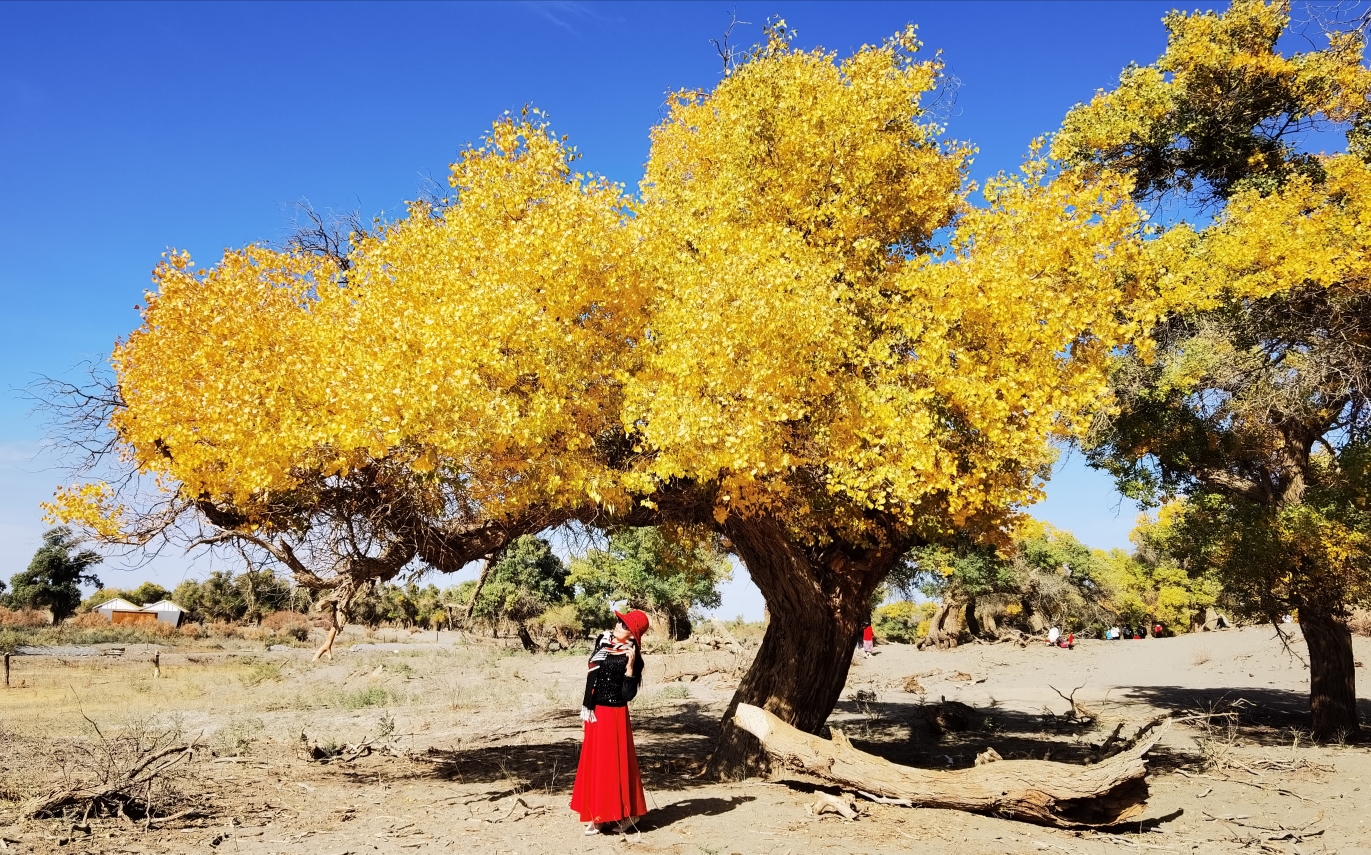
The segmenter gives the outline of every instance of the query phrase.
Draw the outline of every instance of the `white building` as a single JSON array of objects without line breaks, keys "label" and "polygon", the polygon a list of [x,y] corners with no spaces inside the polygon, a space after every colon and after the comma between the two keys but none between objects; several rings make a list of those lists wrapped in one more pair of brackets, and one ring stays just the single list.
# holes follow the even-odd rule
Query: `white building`
[{"label": "white building", "polygon": [[136,612],[142,610],[142,607],[121,598],[115,598],[102,603],[94,610],[101,614],[108,620],[112,620],[113,613],[117,611],[124,612]]},{"label": "white building", "polygon": [[157,613],[157,619],[161,622],[169,623],[174,626],[179,626],[186,610],[169,600],[163,600],[142,607],[140,611]]}]

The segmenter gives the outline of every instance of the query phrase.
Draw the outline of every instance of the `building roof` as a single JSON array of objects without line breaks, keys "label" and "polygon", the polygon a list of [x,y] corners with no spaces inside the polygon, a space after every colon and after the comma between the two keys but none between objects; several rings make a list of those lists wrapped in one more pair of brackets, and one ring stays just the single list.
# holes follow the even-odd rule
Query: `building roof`
[{"label": "building roof", "polygon": [[117,597],[99,604],[95,608],[96,611],[140,611],[142,607],[123,599]]},{"label": "building roof", "polygon": [[169,600],[162,600],[155,603],[147,605],[142,607],[141,611],[174,612],[186,612],[184,608]]}]

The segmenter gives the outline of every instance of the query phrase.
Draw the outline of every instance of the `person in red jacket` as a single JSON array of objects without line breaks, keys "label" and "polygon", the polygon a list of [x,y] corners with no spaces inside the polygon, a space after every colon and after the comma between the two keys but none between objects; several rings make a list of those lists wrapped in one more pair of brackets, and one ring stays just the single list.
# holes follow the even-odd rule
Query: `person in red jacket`
[{"label": "person in red jacket", "polygon": [[584,738],[569,808],[579,813],[588,836],[605,831],[626,832],[647,809],[627,707],[638,691],[644,666],[640,639],[649,626],[647,614],[634,609],[625,613],[616,612],[617,626],[598,637],[588,664],[588,675],[581,711]]},{"label": "person in red jacket", "polygon": [[862,633],[862,643],[864,656],[869,657],[873,655],[874,641],[874,632],[871,624],[869,621],[863,624]]}]

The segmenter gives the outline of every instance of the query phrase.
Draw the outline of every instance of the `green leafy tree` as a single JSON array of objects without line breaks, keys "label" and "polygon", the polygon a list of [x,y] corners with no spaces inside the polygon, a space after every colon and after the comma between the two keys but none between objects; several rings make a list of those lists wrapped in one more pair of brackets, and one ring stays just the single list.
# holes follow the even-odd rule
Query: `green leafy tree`
[{"label": "green leafy tree", "polygon": [[441,593],[436,585],[430,584],[420,587],[417,583],[411,582],[406,587],[407,597],[414,603],[414,624],[421,627],[437,628],[446,621],[446,612],[441,603]]},{"label": "green leafy tree", "polygon": [[106,587],[95,591],[81,603],[81,609],[87,611],[91,610],[106,602],[120,597],[136,605],[147,605],[171,597],[171,592],[156,583],[146,581],[136,588],[130,589],[122,589]]},{"label": "green leafy tree", "polygon": [[622,528],[613,532],[606,549],[592,549],[572,562],[568,583],[576,587],[582,599],[588,600],[586,612],[603,611],[610,601],[626,601],[628,607],[655,613],[665,620],[667,636],[677,640],[690,637],[690,611],[696,607],[717,608],[721,601],[719,584],[729,577],[731,566],[717,536],[689,530],[670,530],[657,527]]},{"label": "green leafy tree", "polygon": [[916,603],[908,600],[901,600],[881,606],[874,611],[873,629],[878,638],[885,641],[909,644],[915,643],[927,634],[932,619],[939,609],[937,605],[931,602]]},{"label": "green leafy tree", "polygon": [[171,592],[154,582],[145,581],[136,588],[127,592],[127,597],[130,601],[140,605],[148,605],[169,598]]},{"label": "green leafy tree", "polygon": [[1182,553],[1174,509],[1168,509],[1156,520],[1142,515],[1130,536],[1135,546],[1134,553],[1111,563],[1109,571],[1113,608],[1128,625],[1160,623],[1169,629],[1185,631],[1197,623],[1204,610],[1219,603],[1224,594],[1221,578],[1212,566],[1196,560],[1198,556]]},{"label": "green leafy tree", "polygon": [[[1153,505],[1182,496],[1175,534],[1187,549],[1171,552],[1192,575],[1214,568],[1245,613],[1270,619],[1297,610],[1310,658],[1310,704],[1316,738],[1355,737],[1360,730],[1349,619],[1353,606],[1371,601],[1365,505],[1367,485],[1357,461],[1371,436],[1371,252],[1364,229],[1371,200],[1371,127],[1366,116],[1371,72],[1363,63],[1364,39],[1359,31],[1331,35],[1325,48],[1285,57],[1276,47],[1289,22],[1288,4],[1238,0],[1224,13],[1169,14],[1167,51],[1154,65],[1126,69],[1118,87],[1070,111],[1053,151],[1084,174],[1127,173],[1140,197],[1215,212],[1214,222],[1200,229],[1182,222],[1151,241],[1138,274],[1194,296],[1160,318],[1146,344],[1121,349],[1110,377],[1115,407],[1104,411],[1086,443],[1089,461],[1114,475],[1124,494]],[[1300,139],[1310,130],[1347,132],[1347,151],[1330,155],[1301,150]]]},{"label": "green leafy tree", "polygon": [[536,647],[529,629],[529,623],[553,606],[571,600],[572,592],[567,583],[569,569],[552,551],[548,540],[525,534],[513,541],[504,551],[491,569],[475,603],[474,616],[488,622],[495,628],[500,620],[508,620],[514,624],[525,649],[532,650]]},{"label": "green leafy tree", "polygon": [[275,575],[273,571],[267,568],[247,570],[233,578],[233,584],[239,593],[243,604],[243,618],[259,623],[264,615],[287,608],[291,599],[291,586],[288,581]]},{"label": "green leafy tree", "polygon": [[205,620],[234,621],[242,619],[247,612],[248,606],[243,597],[242,591],[230,571],[212,571],[198,586],[198,611]]},{"label": "green leafy tree", "polygon": [[89,569],[103,562],[102,556],[92,550],[78,549],[80,542],[67,526],[58,526],[43,534],[43,546],[38,549],[26,570],[11,578],[12,592],[7,598],[11,606],[18,608],[49,609],[56,624],[73,614],[82,601],[81,584],[102,587],[101,580]]}]

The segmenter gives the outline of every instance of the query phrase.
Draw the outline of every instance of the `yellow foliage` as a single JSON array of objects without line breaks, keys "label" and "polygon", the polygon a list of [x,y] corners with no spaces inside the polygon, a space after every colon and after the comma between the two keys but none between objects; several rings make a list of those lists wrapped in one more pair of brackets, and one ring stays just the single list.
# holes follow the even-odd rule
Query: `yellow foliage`
[{"label": "yellow foliage", "polygon": [[[695,484],[714,500],[714,519],[768,513],[808,536],[860,537],[893,525],[928,534],[995,526],[1041,494],[1038,475],[1054,457],[1047,438],[1076,434],[1103,392],[1110,351],[1132,338],[1138,313],[1157,297],[1139,286],[1141,217],[1122,178],[1054,173],[1043,160],[987,184],[983,208],[967,205],[969,147],[940,141],[941,127],[924,115],[919,101],[939,83],[939,62],[917,60],[913,29],[847,57],[791,49],[779,35],[710,92],[678,92],[657,128],[639,195],[574,169],[576,154],[538,114],[504,117],[451,167],[454,204],[437,209],[415,203],[406,218],[355,238],[346,270],[332,259],[256,246],[228,251],[213,268],[197,271],[186,253],[171,253],[157,268],[141,325],[112,358],[125,403],[112,422],[136,466],[183,499],[209,498],[266,527],[282,494],[375,464],[408,469],[415,484],[444,484],[490,518],[538,507],[619,509],[652,504],[666,485]],[[58,495],[50,513],[96,527],[119,517],[96,494]],[[946,227],[951,241],[935,248],[932,234]]]},{"label": "yellow foliage", "polygon": [[113,490],[107,483],[97,482],[58,488],[52,501],[39,503],[44,512],[44,521],[50,524],[75,524],[99,537],[115,541],[121,536],[127,509],[115,499]]},{"label": "yellow foliage", "polygon": [[[1187,191],[1195,179],[1205,177],[1223,184],[1234,177],[1221,174],[1206,175],[1206,160],[1212,166],[1237,153],[1246,153],[1242,162],[1229,164],[1249,177],[1280,173],[1285,167],[1285,150],[1278,137],[1254,132],[1254,123],[1282,114],[1293,124],[1317,118],[1334,122],[1351,122],[1362,115],[1371,89],[1371,72],[1363,64],[1364,39],[1359,31],[1333,33],[1326,48],[1286,57],[1275,48],[1290,20],[1288,1],[1235,0],[1225,12],[1171,12],[1163,18],[1169,34],[1166,51],[1153,66],[1129,65],[1115,90],[1098,92],[1090,102],[1073,108],[1053,142],[1053,155],[1066,161],[1130,162],[1159,185],[1174,182]],[[1159,155],[1168,152],[1176,157],[1165,167]],[[1239,152],[1230,145],[1247,135]],[[1184,139],[1180,154],[1173,147]]]}]

